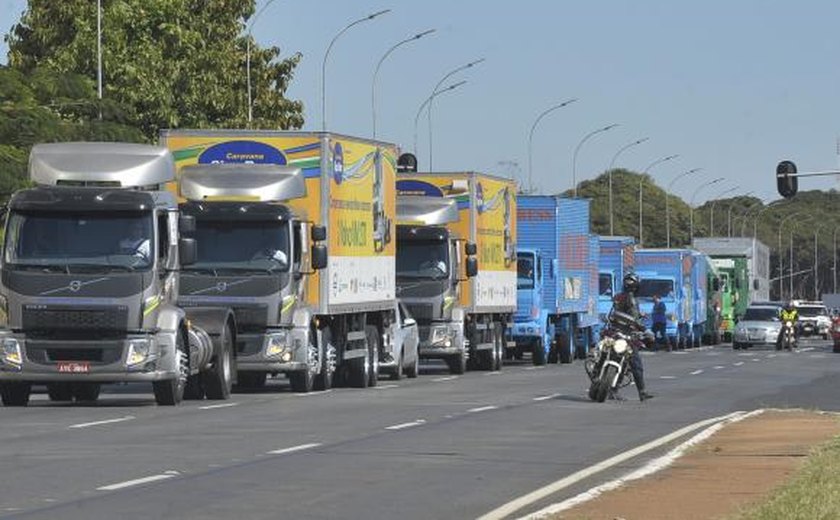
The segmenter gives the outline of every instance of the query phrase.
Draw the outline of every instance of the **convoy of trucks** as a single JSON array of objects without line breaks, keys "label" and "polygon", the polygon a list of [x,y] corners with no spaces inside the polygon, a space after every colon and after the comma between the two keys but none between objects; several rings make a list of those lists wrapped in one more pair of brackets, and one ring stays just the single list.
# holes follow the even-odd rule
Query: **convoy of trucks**
[{"label": "convoy of trucks", "polygon": [[590,200],[518,193],[512,180],[475,172],[417,173],[416,159],[393,144],[332,133],[236,130],[165,130],[159,146],[113,143],[65,143],[34,146],[30,159],[30,177],[35,187],[16,192],[8,203],[0,291],[0,397],[5,406],[26,406],[34,385],[44,385],[52,401],[95,401],[105,383],[150,382],[159,405],[175,405],[183,399],[227,399],[233,386],[252,389],[264,386],[269,375],[287,375],[292,391],[304,393],[341,384],[358,387],[376,386],[380,373],[417,377],[419,358],[442,359],[454,375],[470,369],[501,370],[504,358],[520,358],[527,352],[535,365],[584,357],[606,319],[627,272],[639,273],[641,311],[650,319],[653,295],[661,296],[667,308],[667,338],[674,347],[718,342],[751,299],[767,299],[768,255],[764,244],[748,239],[698,239],[693,249],[636,249],[632,237],[600,237],[590,232]]}]

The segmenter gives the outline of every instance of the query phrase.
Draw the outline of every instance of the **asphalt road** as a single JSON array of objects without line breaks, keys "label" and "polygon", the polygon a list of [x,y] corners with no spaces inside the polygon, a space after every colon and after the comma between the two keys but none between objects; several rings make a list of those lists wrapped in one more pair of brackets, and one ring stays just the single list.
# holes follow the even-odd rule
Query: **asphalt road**
[{"label": "asphalt road", "polygon": [[[839,354],[833,355],[826,341],[801,344],[801,351],[781,354],[771,350],[734,351],[725,347],[673,353],[652,353],[645,356],[648,385],[657,398],[640,404],[632,388],[623,392],[627,400],[597,404],[586,400],[587,381],[582,363],[536,368],[525,362],[509,362],[501,373],[474,372],[454,378],[436,365],[424,366],[419,380],[382,381],[377,389],[342,389],[306,395],[291,394],[283,379],[260,393],[235,394],[229,402],[187,402],[176,408],[157,407],[144,386],[111,387],[94,406],[55,405],[39,393],[27,409],[0,408],[0,515],[15,518],[267,518],[476,518],[507,502],[565,476],[699,420],[739,410],[795,406],[837,410]],[[643,457],[594,476],[520,512],[520,514],[573,495],[643,461]]]}]

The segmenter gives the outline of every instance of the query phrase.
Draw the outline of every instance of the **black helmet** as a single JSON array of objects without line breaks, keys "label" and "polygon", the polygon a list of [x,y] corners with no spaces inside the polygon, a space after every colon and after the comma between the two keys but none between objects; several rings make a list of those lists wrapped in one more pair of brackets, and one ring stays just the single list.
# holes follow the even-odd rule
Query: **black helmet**
[{"label": "black helmet", "polygon": [[638,291],[640,283],[640,278],[636,274],[631,272],[625,275],[623,279],[623,290],[626,292],[630,292],[635,294]]}]

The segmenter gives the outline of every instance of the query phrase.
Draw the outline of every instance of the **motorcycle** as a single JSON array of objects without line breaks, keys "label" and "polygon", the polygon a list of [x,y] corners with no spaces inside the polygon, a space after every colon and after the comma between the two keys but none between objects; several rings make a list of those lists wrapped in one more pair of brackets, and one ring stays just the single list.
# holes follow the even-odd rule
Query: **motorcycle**
[{"label": "motorcycle", "polygon": [[625,313],[612,312],[607,328],[595,348],[591,350],[584,366],[591,383],[587,394],[592,401],[604,402],[607,397],[633,381],[632,374],[629,368],[634,349],[641,348],[644,340],[649,339],[642,326]]},{"label": "motorcycle", "polygon": [[781,341],[777,341],[777,350],[781,350],[784,349],[792,351],[796,346],[795,324],[789,320],[783,323],[780,333],[781,335]]}]

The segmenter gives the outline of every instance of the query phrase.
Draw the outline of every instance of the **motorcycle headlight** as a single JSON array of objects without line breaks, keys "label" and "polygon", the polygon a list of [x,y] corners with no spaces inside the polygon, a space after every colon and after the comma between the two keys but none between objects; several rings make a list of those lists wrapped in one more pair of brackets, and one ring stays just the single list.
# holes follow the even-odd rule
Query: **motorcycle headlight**
[{"label": "motorcycle headlight", "polygon": [[619,339],[614,342],[613,349],[617,354],[624,354],[628,350],[629,346],[628,342],[623,339]]},{"label": "motorcycle headlight", "polygon": [[2,347],[2,358],[5,363],[17,366],[22,365],[22,352],[18,340],[11,338],[7,338],[3,340]]},{"label": "motorcycle headlight", "polygon": [[271,333],[266,335],[264,350],[266,357],[279,357],[284,358],[284,361],[291,359],[291,353],[289,349],[288,333],[284,331],[284,332]]},{"label": "motorcycle headlight", "polygon": [[791,321],[786,321],[785,324],[786,327],[792,327],[792,325],[793,325]]},{"label": "motorcycle headlight", "polygon": [[133,366],[146,362],[151,356],[151,341],[147,337],[142,339],[138,339],[130,340],[126,362],[127,366]]}]

